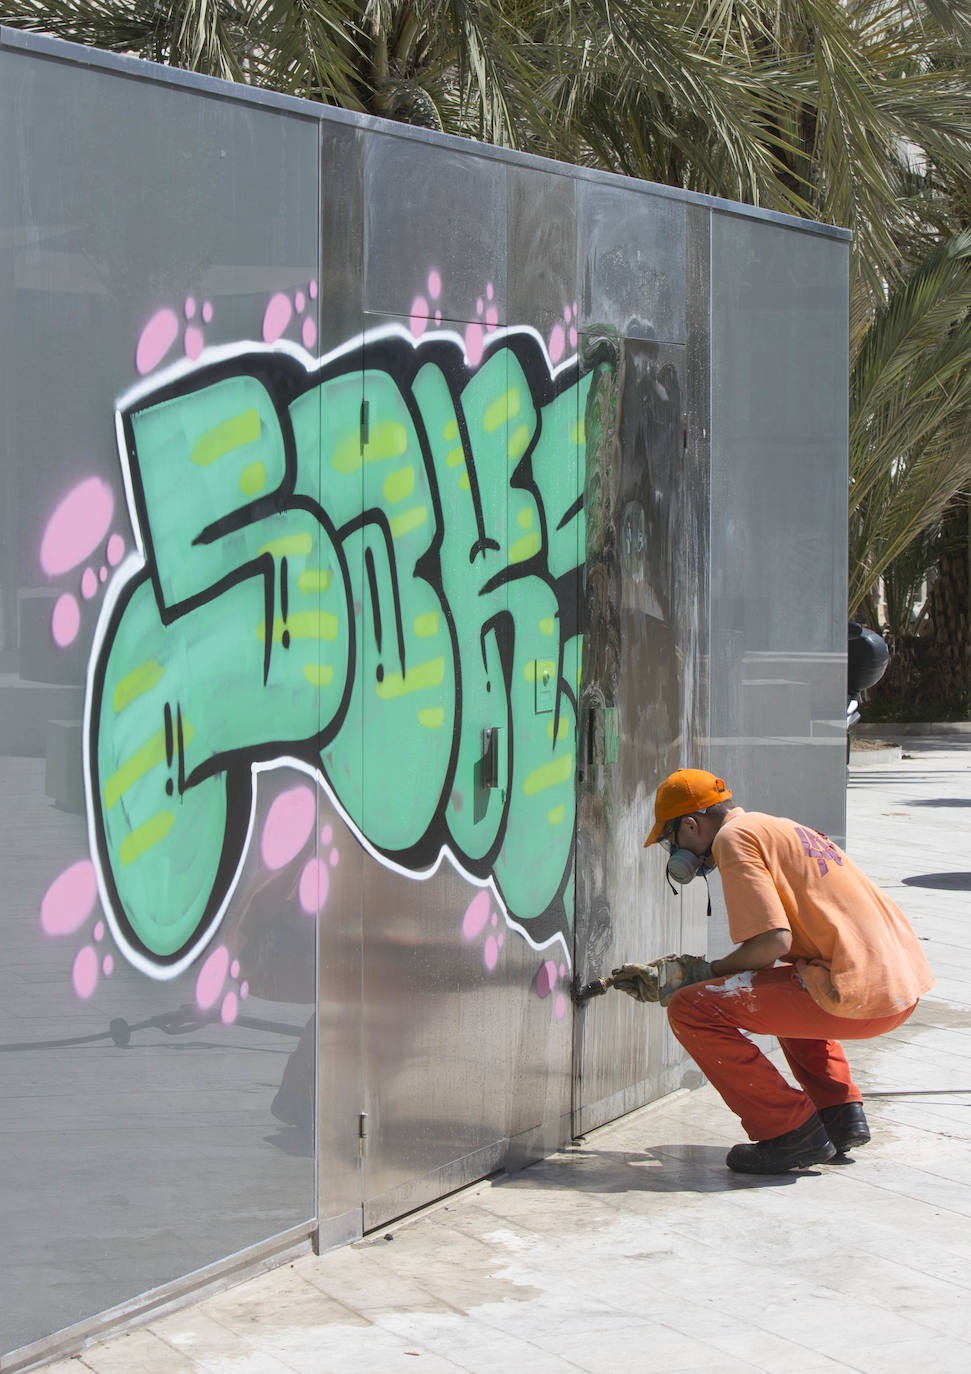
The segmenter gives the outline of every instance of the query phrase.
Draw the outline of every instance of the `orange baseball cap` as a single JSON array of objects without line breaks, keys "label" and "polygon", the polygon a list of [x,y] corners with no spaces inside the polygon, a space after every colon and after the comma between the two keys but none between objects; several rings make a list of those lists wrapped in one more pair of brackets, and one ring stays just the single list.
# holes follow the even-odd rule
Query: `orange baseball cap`
[{"label": "orange baseball cap", "polygon": [[723,780],[704,770],[690,769],[679,769],[662,782],[657,790],[655,798],[655,822],[644,844],[646,848],[660,839],[666,825],[671,821],[731,798],[732,794]]}]

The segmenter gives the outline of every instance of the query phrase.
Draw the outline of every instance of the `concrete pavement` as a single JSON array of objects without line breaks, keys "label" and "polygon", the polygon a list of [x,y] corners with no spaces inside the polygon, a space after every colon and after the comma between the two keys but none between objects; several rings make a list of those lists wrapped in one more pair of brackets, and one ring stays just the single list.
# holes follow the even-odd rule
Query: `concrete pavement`
[{"label": "concrete pavement", "polygon": [[910,1022],[883,1040],[848,1045],[874,1138],[849,1161],[773,1178],[738,1177],[724,1167],[724,1153],[742,1135],[733,1117],[709,1087],[665,1099],[593,1134],[518,1175],[489,1180],[350,1247],[290,1263],[46,1366],[48,1374],[349,1374],[360,1370],[546,1374],[707,1370],[719,1374],[813,1374],[844,1369],[876,1374],[964,1374],[971,1365],[971,1138],[971,734],[884,735],[901,746],[901,759],[850,764],[848,850],[909,914],[939,980]]}]

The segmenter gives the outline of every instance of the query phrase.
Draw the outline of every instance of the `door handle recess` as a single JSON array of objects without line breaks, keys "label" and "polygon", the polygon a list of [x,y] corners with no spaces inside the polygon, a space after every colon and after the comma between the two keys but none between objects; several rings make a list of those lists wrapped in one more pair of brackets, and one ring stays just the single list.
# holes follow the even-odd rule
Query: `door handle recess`
[{"label": "door handle recess", "polygon": [[499,727],[487,727],[482,730],[482,784],[484,788],[504,789],[506,785],[506,753],[503,740],[504,731]]}]

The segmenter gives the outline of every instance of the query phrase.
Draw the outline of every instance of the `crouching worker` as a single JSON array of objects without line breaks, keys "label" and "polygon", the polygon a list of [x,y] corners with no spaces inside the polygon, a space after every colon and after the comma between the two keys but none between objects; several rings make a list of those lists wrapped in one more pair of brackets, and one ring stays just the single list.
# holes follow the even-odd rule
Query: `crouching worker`
[{"label": "crouching worker", "polygon": [[[644,846],[660,843],[669,850],[668,874],[682,882],[718,866],[735,951],[710,963],[696,956],[676,956],[615,970],[611,982],[634,998],[666,1004],[671,1030],[733,1111],[753,1142],[734,1146],[725,1160],[730,1168],[745,1173],[776,1173],[824,1162],[870,1139],[861,1100],[839,1040],[874,1038],[903,1024],[934,981],[914,932],[897,906],[834,843],[804,824],[735,807],[725,783],[708,772],[684,768],[667,777],[656,792],[654,824]],[[776,1036],[800,1087],[791,1086],[743,1032]]]}]

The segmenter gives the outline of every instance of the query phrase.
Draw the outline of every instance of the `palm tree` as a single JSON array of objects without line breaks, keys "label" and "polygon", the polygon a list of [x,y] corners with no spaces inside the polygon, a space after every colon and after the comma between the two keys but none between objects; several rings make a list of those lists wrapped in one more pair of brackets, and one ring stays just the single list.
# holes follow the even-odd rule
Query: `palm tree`
[{"label": "palm tree", "polygon": [[521,0],[140,0],[0,0],[0,19],[60,36],[334,104],[848,226],[854,231],[851,314],[851,607],[862,604],[879,576],[921,532],[932,528],[950,499],[968,481],[967,244],[959,231],[971,218],[971,0],[624,0]]}]

